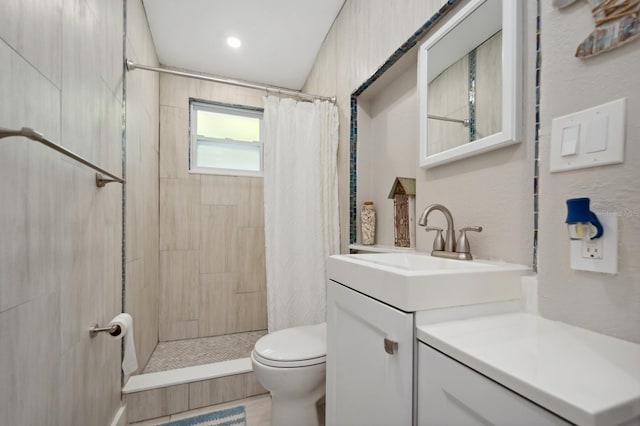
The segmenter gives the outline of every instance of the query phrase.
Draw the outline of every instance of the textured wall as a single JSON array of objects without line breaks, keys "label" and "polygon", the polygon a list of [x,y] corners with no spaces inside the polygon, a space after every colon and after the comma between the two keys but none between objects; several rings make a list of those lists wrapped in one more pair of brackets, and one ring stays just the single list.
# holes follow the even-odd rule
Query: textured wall
[{"label": "textured wall", "polygon": [[[526,25],[524,60],[524,112],[523,143],[510,147],[428,170],[419,169],[415,160],[417,184],[416,207],[419,214],[426,205],[433,203],[443,203],[451,209],[458,227],[469,225],[482,225],[485,229],[484,233],[470,236],[473,253],[484,258],[498,258],[517,263],[531,264],[533,248],[533,142],[535,138],[535,2],[527,2],[525,13]],[[349,224],[349,96],[357,88],[419,27],[427,21],[444,2],[409,0],[394,2],[348,0],[327,37],[305,86],[307,92],[337,96],[341,123],[339,157],[341,220],[341,248],[344,252],[348,248]],[[417,250],[430,251],[433,236],[423,232],[417,232]],[[445,225],[442,218],[433,216],[433,226]]]},{"label": "textured wall", "polygon": [[[120,403],[120,343],[101,336],[91,339],[87,330],[90,324],[107,322],[121,310],[122,187],[118,183],[97,189],[93,171],[43,146],[22,138],[0,140],[0,343],[0,425],[108,425]],[[54,141],[118,175],[122,174],[122,43],[123,1],[51,0],[2,0],[0,7],[0,126],[10,128],[33,127]]]},{"label": "textured wall", "polygon": [[[130,313],[134,319],[136,346],[139,364],[142,369],[151,355],[158,341],[159,267],[158,261],[159,237],[159,183],[158,179],[159,167],[159,73],[136,70],[126,74],[126,175],[127,180],[126,203],[126,266],[125,311]],[[127,57],[139,63],[154,66],[158,66],[158,60],[149,30],[141,0],[127,0],[127,35],[125,47]]]},{"label": "textured wall", "polygon": [[[376,208],[376,244],[394,246],[394,202],[388,196],[396,177],[416,178],[415,159],[418,154],[418,147],[415,141],[417,137],[417,128],[414,124],[417,118],[416,67],[412,65],[391,83],[370,99],[359,103],[359,125],[358,130],[359,140],[364,141],[358,145],[358,157],[359,161],[357,205],[359,214],[364,201],[369,200],[374,201]],[[360,230],[360,214],[357,218],[358,226],[358,241],[361,241]]]},{"label": "textured wall", "polygon": [[264,92],[162,74],[160,81],[160,265],[161,287],[160,314],[160,341],[210,336],[245,331],[266,329],[266,281],[265,274],[263,194],[262,178],[189,174],[188,169],[189,137],[189,98],[258,107],[262,107]]},{"label": "textured wall", "polygon": [[[546,316],[640,343],[640,268],[637,256],[640,251],[640,170],[638,166],[640,159],[640,79],[640,41],[635,41],[625,46],[589,59],[581,60],[574,57],[575,48],[593,30],[593,22],[587,2],[579,2],[563,10],[554,9],[549,2],[542,1],[542,56],[540,216],[539,271],[539,305],[541,313]],[[623,164],[552,174],[548,173],[551,124],[553,118],[611,101],[623,97],[627,97],[625,160]],[[619,214],[619,272],[616,276],[571,270],[569,266],[569,243],[564,222],[566,213],[565,200],[579,196],[589,196],[592,201],[592,209],[596,212],[615,212]]]}]

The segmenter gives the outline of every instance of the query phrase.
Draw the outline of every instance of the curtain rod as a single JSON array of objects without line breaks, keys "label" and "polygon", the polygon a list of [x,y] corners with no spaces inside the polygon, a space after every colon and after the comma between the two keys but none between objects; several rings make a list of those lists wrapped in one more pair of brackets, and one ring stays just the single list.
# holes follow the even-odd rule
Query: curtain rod
[{"label": "curtain rod", "polygon": [[335,103],[337,98],[310,94],[288,89],[272,86],[266,86],[253,83],[234,80],[178,71],[169,69],[149,66],[136,63],[130,59],[126,59],[126,67],[128,71],[139,69],[170,74],[178,76],[198,79],[206,81],[237,86],[247,88],[262,90],[273,93],[313,100],[318,99]]}]

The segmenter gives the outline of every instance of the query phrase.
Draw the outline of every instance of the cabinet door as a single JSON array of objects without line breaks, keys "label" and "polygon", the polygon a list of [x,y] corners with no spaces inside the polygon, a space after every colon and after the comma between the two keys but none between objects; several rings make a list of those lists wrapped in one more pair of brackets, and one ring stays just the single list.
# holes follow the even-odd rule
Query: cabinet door
[{"label": "cabinet door", "polygon": [[423,426],[431,425],[436,426],[446,425],[469,426],[473,425],[524,426],[571,425],[568,422],[460,363],[420,342],[418,352],[418,425]]},{"label": "cabinet door", "polygon": [[402,426],[412,424],[414,339],[413,334],[413,315],[400,311],[329,280],[327,295],[327,367],[326,424],[330,426],[384,425]]}]

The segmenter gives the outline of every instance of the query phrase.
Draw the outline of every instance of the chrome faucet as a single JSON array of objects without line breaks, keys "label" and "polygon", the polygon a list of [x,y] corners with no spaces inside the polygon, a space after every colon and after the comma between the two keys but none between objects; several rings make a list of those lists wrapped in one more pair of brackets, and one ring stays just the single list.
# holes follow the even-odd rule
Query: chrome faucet
[{"label": "chrome faucet", "polygon": [[[426,231],[438,231],[434,241],[433,248],[431,255],[435,257],[441,257],[462,260],[472,260],[469,243],[465,233],[468,231],[481,232],[483,227],[477,226],[465,227],[460,230],[460,235],[458,241],[455,240],[455,231],[453,218],[451,212],[444,206],[440,204],[432,204],[425,208],[418,222],[419,226],[424,226]],[[442,229],[434,227],[427,226],[428,215],[435,209],[443,213],[447,222],[444,240],[442,236]]]}]

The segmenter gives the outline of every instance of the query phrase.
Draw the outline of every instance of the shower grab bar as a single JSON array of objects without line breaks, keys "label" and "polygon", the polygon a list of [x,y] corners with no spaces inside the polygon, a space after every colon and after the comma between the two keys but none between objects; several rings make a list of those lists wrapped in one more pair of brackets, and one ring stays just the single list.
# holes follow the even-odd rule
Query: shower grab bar
[{"label": "shower grab bar", "polygon": [[441,116],[433,115],[428,115],[427,117],[428,119],[432,119],[451,122],[458,123],[462,124],[464,127],[468,127],[471,120],[467,119],[455,119]]},{"label": "shower grab bar", "polygon": [[[91,168],[100,173],[96,173],[96,185],[99,187],[104,187],[107,183],[116,182],[126,184],[125,180],[110,173],[89,161],[59,145],[48,140],[39,132],[31,128],[24,127],[20,130],[12,130],[0,127],[0,139],[8,137],[15,137],[20,136],[39,142],[48,147]],[[104,179],[103,175],[107,176],[112,179]]]}]

